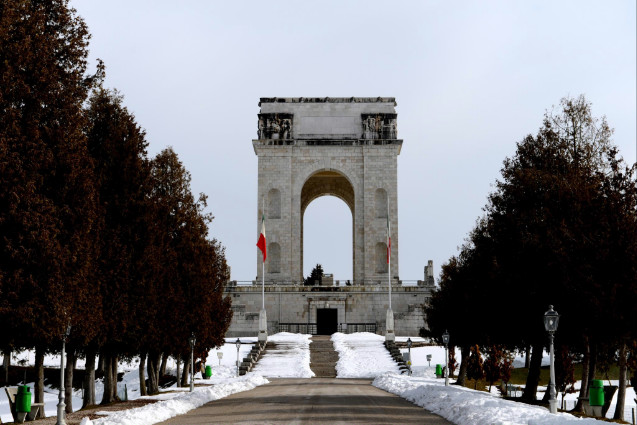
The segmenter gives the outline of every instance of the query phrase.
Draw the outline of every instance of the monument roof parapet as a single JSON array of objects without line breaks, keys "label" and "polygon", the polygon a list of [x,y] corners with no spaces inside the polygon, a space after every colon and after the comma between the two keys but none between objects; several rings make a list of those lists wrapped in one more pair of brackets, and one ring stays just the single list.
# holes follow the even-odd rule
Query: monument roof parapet
[{"label": "monument roof parapet", "polygon": [[395,107],[397,104],[394,97],[322,97],[324,98],[316,97],[300,97],[296,98],[280,97],[261,97],[259,103],[258,107],[263,103],[393,103]]}]

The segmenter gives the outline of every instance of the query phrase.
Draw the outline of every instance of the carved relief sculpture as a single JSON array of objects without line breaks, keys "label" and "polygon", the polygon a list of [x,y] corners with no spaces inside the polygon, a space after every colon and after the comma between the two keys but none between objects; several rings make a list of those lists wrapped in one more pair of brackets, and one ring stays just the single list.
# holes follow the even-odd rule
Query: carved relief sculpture
[{"label": "carved relief sculpture", "polygon": [[293,118],[293,114],[275,114],[270,113],[266,114],[258,114],[258,139],[291,139],[292,135]]},{"label": "carved relief sculpture", "polygon": [[397,126],[396,122],[397,116],[396,114],[362,114],[361,117],[362,118],[363,134],[362,138],[367,140],[386,139],[397,139]]}]

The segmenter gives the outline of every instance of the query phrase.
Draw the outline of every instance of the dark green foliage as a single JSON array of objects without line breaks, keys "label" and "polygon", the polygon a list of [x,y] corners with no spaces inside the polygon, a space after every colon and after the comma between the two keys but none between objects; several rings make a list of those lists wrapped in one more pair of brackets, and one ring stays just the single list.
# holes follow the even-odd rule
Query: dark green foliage
[{"label": "dark green foliage", "polygon": [[321,264],[317,264],[313,269],[310,274],[304,281],[304,285],[311,286],[313,286],[317,284],[320,285],[322,284],[322,279],[324,274],[323,269]]}]

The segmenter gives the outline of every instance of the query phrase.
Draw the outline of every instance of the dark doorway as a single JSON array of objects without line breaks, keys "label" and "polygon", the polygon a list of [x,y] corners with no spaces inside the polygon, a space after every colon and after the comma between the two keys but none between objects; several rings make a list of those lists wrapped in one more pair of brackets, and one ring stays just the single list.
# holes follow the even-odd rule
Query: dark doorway
[{"label": "dark doorway", "polygon": [[317,335],[330,335],[337,332],[338,328],[338,320],[337,309],[317,309]]}]

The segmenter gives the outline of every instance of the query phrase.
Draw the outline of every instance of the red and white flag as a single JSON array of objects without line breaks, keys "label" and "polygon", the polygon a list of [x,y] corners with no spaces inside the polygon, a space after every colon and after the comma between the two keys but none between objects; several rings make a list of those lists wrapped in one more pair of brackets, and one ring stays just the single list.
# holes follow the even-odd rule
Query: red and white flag
[{"label": "red and white flag", "polygon": [[266,250],[266,243],[265,222],[265,216],[263,213],[262,218],[262,222],[261,231],[257,244],[256,244],[258,248],[262,251],[263,257],[263,262],[265,262],[267,257]]}]

